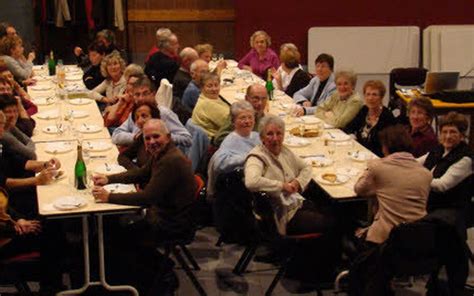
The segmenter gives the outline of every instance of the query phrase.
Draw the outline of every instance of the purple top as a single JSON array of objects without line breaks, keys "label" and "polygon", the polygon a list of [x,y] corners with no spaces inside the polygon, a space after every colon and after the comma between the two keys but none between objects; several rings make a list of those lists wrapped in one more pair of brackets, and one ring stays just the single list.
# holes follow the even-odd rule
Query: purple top
[{"label": "purple top", "polygon": [[411,135],[413,142],[413,149],[412,153],[415,157],[419,157],[431,151],[431,149],[437,145],[438,141],[435,133],[431,125],[427,125],[421,129],[416,131],[412,131]]},{"label": "purple top", "polygon": [[245,64],[251,67],[254,74],[259,76],[265,80],[266,80],[266,70],[272,67],[276,69],[280,66],[280,62],[278,57],[272,49],[268,48],[267,49],[263,59],[260,59],[258,54],[256,50],[252,48],[239,62],[238,66],[241,70]]}]

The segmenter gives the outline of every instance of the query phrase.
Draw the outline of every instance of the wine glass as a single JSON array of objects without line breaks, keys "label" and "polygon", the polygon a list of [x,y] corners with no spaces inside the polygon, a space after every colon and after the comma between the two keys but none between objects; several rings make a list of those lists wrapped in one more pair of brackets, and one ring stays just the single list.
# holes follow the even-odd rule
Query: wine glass
[{"label": "wine glass", "polygon": [[218,59],[219,61],[223,61],[224,59],[224,54],[220,53],[219,55],[218,53]]},{"label": "wine glass", "polygon": [[217,62],[218,58],[218,55],[214,53],[212,55],[211,61],[212,59],[212,63],[213,61],[214,63]]},{"label": "wine glass", "polygon": [[330,158],[333,158],[334,153],[335,155],[336,147],[336,142],[331,140],[328,140],[327,143],[327,152]]}]

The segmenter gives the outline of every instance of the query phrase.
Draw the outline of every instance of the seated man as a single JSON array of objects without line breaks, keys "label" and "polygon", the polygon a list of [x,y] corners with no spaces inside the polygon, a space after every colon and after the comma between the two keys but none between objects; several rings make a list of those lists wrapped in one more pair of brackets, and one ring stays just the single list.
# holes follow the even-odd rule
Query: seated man
[{"label": "seated man", "polygon": [[[256,83],[257,84],[250,85],[247,89],[246,95],[245,97],[246,101],[250,102],[253,107],[255,111],[255,124],[253,130],[257,131],[260,119],[265,115],[265,109],[268,101],[268,97],[266,89],[262,84]],[[232,124],[231,118],[231,114],[229,114],[228,122],[220,128],[213,140],[213,144],[218,147],[219,147],[225,138],[234,128]]]},{"label": "seated man", "polygon": [[95,41],[88,46],[88,56],[91,64],[84,69],[83,80],[84,84],[87,89],[91,90],[98,86],[105,79],[102,75],[100,68],[101,68],[101,62],[106,53],[106,49],[103,43]]},{"label": "seated man", "polygon": [[199,83],[201,78],[203,74],[208,73],[209,71],[208,63],[203,60],[199,59],[192,63],[190,67],[190,71],[192,79],[186,88],[181,99],[182,103],[189,112],[192,112],[197,102],[200,95],[200,90]]},{"label": "seated man", "polygon": [[159,39],[158,44],[159,51],[152,55],[148,61],[145,66],[145,72],[148,77],[153,81],[156,87],[159,87],[160,83],[162,79],[167,79],[171,84],[177,71],[180,65],[172,58],[177,55],[179,46],[178,38],[175,34],[171,34]]},{"label": "seated man", "polygon": [[172,82],[173,86],[173,96],[181,99],[185,90],[192,78],[190,74],[190,67],[193,62],[198,59],[198,54],[193,48],[187,47],[180,52],[181,63],[180,67],[177,72]]},{"label": "seated man", "polygon": [[[158,106],[161,118],[166,124],[170,132],[173,142],[179,147],[184,149],[191,146],[192,140],[191,134],[187,130],[181,123],[175,113],[166,107]],[[132,144],[136,135],[140,132],[140,130],[133,121],[130,114],[128,118],[121,126],[114,130],[112,137],[112,142],[117,145],[127,146]],[[135,103],[146,101],[156,104],[155,97],[155,90],[151,82],[147,77],[143,76],[138,79],[134,84],[133,89],[134,99]]]},{"label": "seated man", "polygon": [[296,115],[300,116],[306,114],[314,114],[316,107],[326,100],[336,89],[336,87],[333,73],[334,67],[334,59],[331,55],[322,53],[315,59],[316,72],[316,76],[311,80],[307,86],[296,92],[293,96],[294,102],[303,106],[299,109]]},{"label": "seated man", "polygon": [[[151,250],[156,258],[157,253],[153,243],[159,242],[165,238],[183,235],[193,231],[193,222],[192,207],[196,188],[196,184],[189,160],[175,147],[165,123],[158,119],[149,119],[143,127],[143,135],[146,149],[152,156],[148,163],[140,168],[130,170],[126,172],[109,176],[101,175],[94,176],[94,184],[98,185],[92,189],[93,196],[103,202],[130,205],[143,206],[148,208],[145,225],[128,233],[121,231],[119,239],[123,238],[126,242],[122,244],[116,244],[116,249],[122,249],[126,255],[140,259],[144,262],[138,262],[134,260],[122,260],[123,265],[128,265],[127,270],[133,274],[137,271],[140,275],[136,277],[137,283],[133,283],[143,295],[163,295],[152,289],[157,289],[157,278],[162,276],[163,271],[157,272],[150,265],[150,257],[141,255]],[[144,180],[149,180],[144,189],[138,192],[121,194],[107,192],[102,186],[109,183],[138,183]],[[152,243],[144,244],[151,241]]]}]

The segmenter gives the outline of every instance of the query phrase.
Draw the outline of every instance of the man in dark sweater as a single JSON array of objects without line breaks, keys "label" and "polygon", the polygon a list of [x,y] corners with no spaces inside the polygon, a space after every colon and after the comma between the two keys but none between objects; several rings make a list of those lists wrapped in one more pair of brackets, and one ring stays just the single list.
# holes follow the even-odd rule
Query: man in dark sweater
[{"label": "man in dark sweater", "polygon": [[158,41],[158,45],[159,51],[152,55],[149,61],[145,64],[145,68],[144,70],[146,74],[155,84],[158,88],[162,79],[166,79],[172,84],[175,75],[179,68],[179,65],[173,58],[178,54],[179,44],[177,36],[174,34],[170,35],[162,38]]},{"label": "man in dark sweater", "polygon": [[89,45],[88,50],[88,55],[90,64],[84,71],[83,77],[83,81],[88,90],[92,90],[97,86],[105,79],[101,72],[101,62],[106,53],[106,48],[102,42],[95,41]]},{"label": "man in dark sweater", "polygon": [[193,62],[198,59],[198,54],[193,48],[187,47],[180,52],[181,65],[176,74],[172,82],[173,86],[173,96],[181,99],[186,88],[191,80],[192,80],[190,72],[190,67]]},{"label": "man in dark sweater", "polygon": [[190,230],[192,223],[191,211],[196,186],[190,162],[173,143],[168,130],[164,122],[158,119],[151,119],[143,126],[143,135],[146,149],[152,156],[149,162],[140,168],[130,170],[126,172],[109,176],[101,175],[94,176],[94,184],[101,186],[110,183],[140,183],[147,179],[148,181],[143,191],[123,194],[110,193],[101,187],[94,187],[93,195],[104,202],[148,207],[146,220],[152,227],[154,237],[158,239],[163,234],[177,234]]}]

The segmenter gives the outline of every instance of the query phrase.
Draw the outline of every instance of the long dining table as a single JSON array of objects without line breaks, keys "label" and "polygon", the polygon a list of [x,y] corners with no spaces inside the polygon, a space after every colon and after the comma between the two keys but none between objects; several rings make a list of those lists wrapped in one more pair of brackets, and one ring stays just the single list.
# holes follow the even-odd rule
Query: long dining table
[{"label": "long dining table", "polygon": [[[358,196],[354,190],[354,185],[367,166],[367,161],[378,157],[340,129],[333,128],[312,115],[299,117],[293,116],[295,105],[292,99],[281,91],[275,89],[273,99],[269,101],[266,112],[280,116],[284,120],[286,127],[284,144],[295,153],[312,164],[313,168],[313,179],[330,198],[342,201],[352,200]],[[224,70],[221,76],[221,88],[220,95],[230,104],[236,101],[245,99],[246,88],[250,85],[256,83],[265,85],[265,81],[249,72],[236,67],[236,63],[230,62],[228,68]],[[317,136],[304,138],[292,135],[291,131],[302,129],[313,129],[319,131]],[[322,178],[326,174],[333,174],[337,177],[335,183]]]},{"label": "long dining table", "polygon": [[[84,266],[84,283],[81,288],[63,291],[56,295],[77,295],[86,291],[89,286],[100,285],[110,291],[127,291],[134,295],[139,295],[134,287],[127,285],[112,286],[107,283],[105,268],[103,216],[128,213],[138,211],[137,207],[96,202],[90,191],[90,177],[93,172],[111,173],[120,171],[120,167],[116,163],[118,152],[116,146],[112,144],[110,134],[103,125],[103,120],[96,102],[87,98],[86,91],[82,82],[82,70],[74,66],[66,66],[66,80],[63,88],[58,87],[53,76],[48,76],[44,68],[34,66],[35,76],[38,81],[36,85],[28,88],[28,92],[40,110],[33,117],[37,123],[32,139],[35,143],[37,156],[41,160],[45,160],[55,157],[60,160],[63,175],[49,185],[37,186],[37,191],[39,214],[48,219],[57,219],[80,218],[82,223],[83,254]],[[89,219],[92,215],[96,220],[99,265],[99,281],[91,281],[91,260],[89,250],[89,234],[90,228]],[[77,157],[77,146],[81,142],[84,158],[88,172],[89,189],[77,190],[74,185],[74,168]],[[63,203],[72,200],[78,204]]]}]

